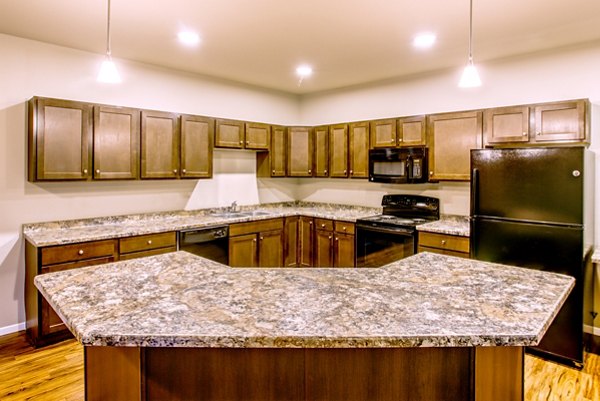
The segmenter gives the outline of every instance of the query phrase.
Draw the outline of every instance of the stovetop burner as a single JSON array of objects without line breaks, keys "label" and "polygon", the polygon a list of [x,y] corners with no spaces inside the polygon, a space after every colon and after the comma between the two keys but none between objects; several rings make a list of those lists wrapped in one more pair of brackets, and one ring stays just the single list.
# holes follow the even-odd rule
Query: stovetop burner
[{"label": "stovetop burner", "polygon": [[378,215],[366,217],[359,220],[365,222],[379,223],[391,226],[407,226],[411,227],[429,221],[429,220],[422,218],[406,218],[402,216],[397,216],[389,215],[381,214],[383,215]]},{"label": "stovetop burner", "polygon": [[408,228],[431,221],[439,220],[439,199],[435,198],[416,195],[385,195],[382,200],[383,212],[382,214],[359,219],[357,223],[368,224],[372,226],[404,227]]}]

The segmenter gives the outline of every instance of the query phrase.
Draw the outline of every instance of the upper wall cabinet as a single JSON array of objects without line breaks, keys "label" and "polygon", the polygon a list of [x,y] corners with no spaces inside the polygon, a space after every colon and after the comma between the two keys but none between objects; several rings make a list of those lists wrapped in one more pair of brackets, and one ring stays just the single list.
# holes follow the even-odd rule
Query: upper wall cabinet
[{"label": "upper wall cabinet", "polygon": [[246,149],[265,150],[269,150],[269,147],[271,131],[270,125],[266,124],[258,123],[245,123],[245,138],[244,145]]},{"label": "upper wall cabinet", "polygon": [[139,149],[140,127],[140,111],[136,109],[96,105],[94,109],[93,138],[93,178],[98,180],[107,179],[135,179],[139,177]]},{"label": "upper wall cabinet", "polygon": [[397,136],[396,142],[397,146],[426,146],[426,120],[425,116],[414,116],[412,117],[407,117],[399,118],[397,122]]},{"label": "upper wall cabinet", "polygon": [[92,106],[85,103],[45,98],[32,98],[29,103],[28,168],[28,177],[30,181],[71,180],[85,180],[91,177],[92,119]]},{"label": "upper wall cabinet", "polygon": [[142,111],[141,132],[141,179],[174,178],[179,177],[179,140],[180,136],[179,117],[177,114],[164,112],[152,111]]},{"label": "upper wall cabinet", "polygon": [[181,143],[180,147],[181,153],[181,178],[211,178],[213,162],[212,158],[213,150],[214,126],[214,119],[207,117],[187,115],[181,115]]},{"label": "upper wall cabinet", "polygon": [[368,159],[370,135],[369,134],[369,122],[357,122],[349,124],[349,174],[350,178],[368,178]]},{"label": "upper wall cabinet", "polygon": [[396,119],[385,119],[379,120],[371,121],[370,126],[371,124],[370,130],[371,148],[388,147],[394,147],[396,144],[396,134],[397,130],[396,125],[397,122]]},{"label": "upper wall cabinet", "polygon": [[427,127],[427,140],[429,148],[429,177],[430,181],[447,180],[457,180],[468,181],[470,177],[470,150],[481,148],[482,140],[482,111],[477,111],[438,114],[428,116]]},{"label": "upper wall cabinet", "polygon": [[349,151],[349,146],[348,124],[338,124],[330,126],[330,144],[329,148],[330,154],[330,177],[344,178],[348,177],[349,163],[348,159]]},{"label": "upper wall cabinet", "polygon": [[570,143],[589,144],[589,139],[586,135],[589,118],[589,100],[577,100],[538,104],[504,107],[488,109],[484,110],[484,145],[490,147],[507,145],[512,146],[550,145],[555,144]]},{"label": "upper wall cabinet", "polygon": [[287,145],[286,128],[282,126],[271,126],[271,136],[270,152],[257,152],[257,176],[262,177],[286,177],[286,159]]},{"label": "upper wall cabinet", "polygon": [[313,142],[312,127],[288,127],[287,134],[287,170],[288,176],[303,177],[311,177],[313,174]]},{"label": "upper wall cabinet", "polygon": [[244,146],[244,122],[235,120],[217,119],[215,121],[215,138],[214,147],[233,148],[242,149]]},{"label": "upper wall cabinet", "polygon": [[320,126],[314,128],[314,167],[313,172],[315,177],[328,177],[330,173],[329,168],[330,163],[334,163],[332,159],[331,161],[329,152],[330,146],[329,140],[330,136],[330,126]]}]

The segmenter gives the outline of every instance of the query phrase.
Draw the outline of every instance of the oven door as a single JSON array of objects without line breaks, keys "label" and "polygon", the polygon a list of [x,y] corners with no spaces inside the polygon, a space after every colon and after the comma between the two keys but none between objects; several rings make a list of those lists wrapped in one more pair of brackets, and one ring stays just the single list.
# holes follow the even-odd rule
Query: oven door
[{"label": "oven door", "polygon": [[403,228],[377,227],[366,225],[356,224],[356,267],[379,267],[396,261],[415,254],[416,250],[416,231],[412,228]]}]

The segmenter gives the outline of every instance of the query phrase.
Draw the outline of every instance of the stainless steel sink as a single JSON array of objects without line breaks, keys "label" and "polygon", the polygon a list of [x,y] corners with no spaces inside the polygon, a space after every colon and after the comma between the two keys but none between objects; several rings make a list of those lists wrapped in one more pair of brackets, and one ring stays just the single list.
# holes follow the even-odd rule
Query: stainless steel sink
[{"label": "stainless steel sink", "polygon": [[216,217],[228,218],[245,217],[262,216],[266,216],[271,214],[273,213],[265,211],[257,210],[253,210],[255,211],[233,212],[215,212],[210,214],[211,216]]}]

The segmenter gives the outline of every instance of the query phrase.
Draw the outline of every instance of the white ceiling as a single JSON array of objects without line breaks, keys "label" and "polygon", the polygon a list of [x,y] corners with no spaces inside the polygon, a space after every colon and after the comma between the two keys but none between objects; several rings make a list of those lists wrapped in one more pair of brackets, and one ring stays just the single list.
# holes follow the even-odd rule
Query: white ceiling
[{"label": "white ceiling", "polygon": [[[469,0],[163,0],[112,0],[112,53],[115,60],[127,59],[293,93],[302,94],[407,76],[440,69],[455,68],[459,71],[466,62],[468,51]],[[474,0],[474,63],[484,64],[488,60],[600,40],[600,0]],[[107,0],[0,0],[0,32],[100,54],[105,53]],[[430,51],[417,51],[411,47],[412,36],[421,31],[434,31],[439,39]],[[197,48],[187,48],[177,43],[177,31],[184,26],[200,33],[202,42]],[[314,74],[299,86],[294,67],[301,63],[313,65]]]}]

